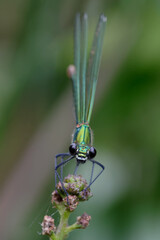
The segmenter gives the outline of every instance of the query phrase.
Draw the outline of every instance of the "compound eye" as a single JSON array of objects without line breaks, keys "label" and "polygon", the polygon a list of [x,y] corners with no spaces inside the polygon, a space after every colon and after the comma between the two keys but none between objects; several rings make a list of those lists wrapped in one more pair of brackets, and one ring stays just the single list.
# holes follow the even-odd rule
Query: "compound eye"
[{"label": "compound eye", "polygon": [[89,159],[91,159],[95,157],[97,152],[96,153],[96,149],[93,147],[91,147],[89,151]]},{"label": "compound eye", "polygon": [[76,143],[72,143],[69,147],[69,151],[71,155],[75,155],[77,150],[77,146]]}]

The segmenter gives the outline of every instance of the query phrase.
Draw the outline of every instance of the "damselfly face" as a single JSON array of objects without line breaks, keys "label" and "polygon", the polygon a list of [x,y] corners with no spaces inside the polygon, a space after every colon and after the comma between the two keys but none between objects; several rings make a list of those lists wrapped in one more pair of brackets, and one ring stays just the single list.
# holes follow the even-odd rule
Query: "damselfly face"
[{"label": "damselfly face", "polygon": [[70,145],[69,150],[69,151],[71,155],[76,157],[77,161],[82,162],[80,163],[85,163],[87,159],[91,159],[95,157],[96,155],[96,150],[92,145],[91,147],[84,145],[80,144],[82,145],[78,145],[74,142]]}]

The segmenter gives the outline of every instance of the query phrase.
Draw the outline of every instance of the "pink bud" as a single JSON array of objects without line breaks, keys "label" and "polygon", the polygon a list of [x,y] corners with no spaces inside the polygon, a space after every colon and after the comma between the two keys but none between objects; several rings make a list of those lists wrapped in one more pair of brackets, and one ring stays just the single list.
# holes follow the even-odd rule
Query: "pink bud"
[{"label": "pink bud", "polygon": [[67,75],[69,78],[73,78],[71,77],[75,74],[76,70],[74,65],[69,65],[67,69]]}]

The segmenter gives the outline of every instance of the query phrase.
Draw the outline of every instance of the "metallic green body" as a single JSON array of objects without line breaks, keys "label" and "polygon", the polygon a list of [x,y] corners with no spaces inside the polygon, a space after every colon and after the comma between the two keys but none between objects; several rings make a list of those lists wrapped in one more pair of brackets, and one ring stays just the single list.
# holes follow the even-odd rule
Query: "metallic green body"
[{"label": "metallic green body", "polygon": [[90,129],[89,125],[85,124],[82,124],[77,126],[74,132],[73,139],[73,143],[74,141],[77,145],[78,151],[78,156],[79,158],[83,157],[81,158],[86,158],[87,153],[89,150],[91,146],[92,140],[91,127]]},{"label": "metallic green body", "polygon": [[84,145],[82,144],[89,145],[90,147],[91,143],[91,130],[89,126],[90,125],[83,124],[77,127],[76,128],[74,133],[73,142],[74,142],[79,145],[81,144]]}]

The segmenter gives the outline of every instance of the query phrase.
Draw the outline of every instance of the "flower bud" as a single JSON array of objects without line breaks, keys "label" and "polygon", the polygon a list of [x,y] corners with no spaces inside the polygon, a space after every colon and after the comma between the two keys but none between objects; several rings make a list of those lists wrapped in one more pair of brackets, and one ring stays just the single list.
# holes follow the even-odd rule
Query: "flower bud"
[{"label": "flower bud", "polygon": [[91,216],[90,216],[86,213],[85,213],[81,216],[77,217],[77,224],[81,225],[82,228],[86,228],[89,224],[90,219],[91,221]]},{"label": "flower bud", "polygon": [[42,235],[51,235],[53,231],[54,233],[56,229],[56,228],[54,224],[54,219],[50,216],[46,216],[48,215],[44,216],[44,218],[42,224],[41,223],[42,229]]},{"label": "flower bud", "polygon": [[52,192],[52,200],[51,198],[52,205],[54,203],[58,204],[62,202],[62,198],[59,193],[55,190],[55,191]]},{"label": "flower bud", "polygon": [[64,204],[66,207],[70,212],[74,211],[77,207],[77,206],[79,203],[77,196],[73,195],[72,197],[72,195],[68,195],[68,197],[65,197],[63,200]]},{"label": "flower bud", "polygon": [[[90,193],[90,188],[87,188],[88,185],[86,180],[80,175],[76,176],[74,175],[68,175],[68,176],[64,178],[63,185],[69,195],[76,195],[79,200],[82,201],[88,200],[92,195],[91,191]],[[56,187],[56,188],[58,192],[61,196],[62,197],[64,197],[66,194],[62,186],[61,182],[59,182]]]},{"label": "flower bud", "polygon": [[73,78],[72,77],[75,73],[76,69],[75,71],[75,66],[73,65],[69,65],[67,69],[67,75],[69,78]]}]

